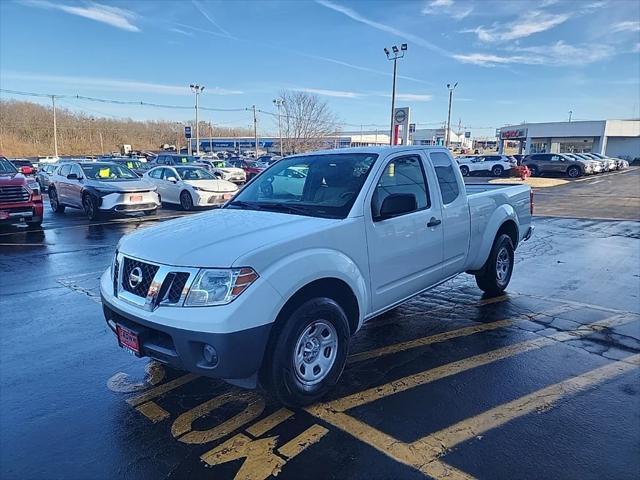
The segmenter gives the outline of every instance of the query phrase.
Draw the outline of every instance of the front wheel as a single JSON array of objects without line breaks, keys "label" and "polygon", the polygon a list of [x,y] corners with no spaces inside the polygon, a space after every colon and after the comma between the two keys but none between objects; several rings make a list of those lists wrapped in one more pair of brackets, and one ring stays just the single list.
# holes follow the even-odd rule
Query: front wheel
[{"label": "front wheel", "polygon": [[502,167],[503,166],[497,165],[493,167],[491,171],[493,176],[496,177],[501,177],[504,172],[504,168]]},{"label": "front wheel", "polygon": [[533,165],[529,166],[528,166],[530,173],[532,177],[536,177],[539,176],[539,171],[537,166]]},{"label": "front wheel", "polygon": [[89,194],[84,194],[82,201],[83,208],[88,219],[92,221],[99,219],[100,215],[99,206],[98,208],[96,198]]},{"label": "front wheel", "polygon": [[193,200],[189,192],[185,191],[183,191],[180,195],[180,204],[182,209],[186,211],[189,211],[193,209],[194,203],[193,205]]},{"label": "front wheel", "polygon": [[293,311],[289,318],[283,320],[273,333],[274,337],[270,341],[261,371],[261,381],[264,387],[285,405],[292,407],[300,407],[314,403],[326,394],[339,378],[344,368],[347,356],[350,331],[345,311],[332,299],[320,297],[308,300]]},{"label": "front wheel", "polygon": [[576,178],[580,176],[581,176],[582,173],[580,168],[575,166],[572,166],[567,169],[567,173],[568,177],[572,178]]},{"label": "front wheel", "polygon": [[513,271],[514,259],[514,247],[511,239],[507,234],[502,234],[495,240],[488,259],[481,271],[475,275],[477,286],[490,296],[497,296],[502,294],[508,285]]},{"label": "front wheel", "polygon": [[461,166],[460,169],[461,174],[465,177],[469,175],[469,168],[466,166]]}]

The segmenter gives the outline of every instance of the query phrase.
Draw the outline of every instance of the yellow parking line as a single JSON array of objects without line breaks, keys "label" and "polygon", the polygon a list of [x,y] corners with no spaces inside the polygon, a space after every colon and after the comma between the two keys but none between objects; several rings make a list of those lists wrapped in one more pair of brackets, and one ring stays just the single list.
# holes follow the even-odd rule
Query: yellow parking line
[{"label": "yellow parking line", "polygon": [[318,442],[322,437],[328,433],[328,429],[319,425],[315,424],[276,450],[289,459],[290,459],[296,456],[310,446]]},{"label": "yellow parking line", "polygon": [[341,412],[407,390],[484,365],[522,353],[552,345],[560,341],[565,341],[580,338],[593,333],[599,327],[611,327],[628,323],[638,319],[625,313],[613,316],[601,321],[586,325],[576,330],[556,333],[548,336],[522,342],[511,345],[460,360],[418,373],[332,401],[327,404],[328,408]]},{"label": "yellow parking line", "polygon": [[571,396],[636,369],[640,364],[640,354],[628,358],[623,362],[613,362],[601,367],[544,388],[486,411],[473,417],[461,421],[409,444],[409,449],[418,449],[432,452],[434,458],[445,453],[456,446],[518,418],[542,409],[549,409],[565,397]]},{"label": "yellow parking line", "polygon": [[141,394],[128,399],[127,402],[132,406],[137,406],[164,394],[189,382],[199,377],[194,374],[187,374],[160,385],[149,390]]},{"label": "yellow parking line", "polygon": [[146,402],[136,407],[136,410],[141,413],[154,423],[157,423],[169,417],[170,415],[168,412],[154,402]]},{"label": "yellow parking line", "polygon": [[294,415],[295,414],[286,408],[282,408],[246,429],[248,433],[255,437],[259,437]]},{"label": "yellow parking line", "polygon": [[347,361],[350,364],[395,353],[402,351],[420,347],[478,333],[497,329],[510,326],[522,320],[530,320],[542,315],[549,316],[557,315],[577,308],[569,305],[560,305],[529,315],[520,315],[516,317],[487,323],[479,324],[448,331],[441,333],[391,345],[350,355]]}]

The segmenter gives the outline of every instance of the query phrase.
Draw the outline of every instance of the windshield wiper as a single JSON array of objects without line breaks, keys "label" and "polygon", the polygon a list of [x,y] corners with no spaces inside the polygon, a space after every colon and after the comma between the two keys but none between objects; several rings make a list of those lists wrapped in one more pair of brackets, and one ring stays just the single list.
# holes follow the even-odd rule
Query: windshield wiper
[{"label": "windshield wiper", "polygon": [[242,209],[247,209],[262,210],[261,206],[254,203],[241,201],[239,200],[234,200],[229,203],[228,206],[232,207],[236,207]]},{"label": "windshield wiper", "polygon": [[323,213],[325,212],[321,211],[316,211],[308,207],[300,205],[294,205],[286,203],[260,203],[260,208],[267,210],[273,210],[286,212],[296,214],[305,215],[310,216],[308,215],[314,216],[314,214]]}]

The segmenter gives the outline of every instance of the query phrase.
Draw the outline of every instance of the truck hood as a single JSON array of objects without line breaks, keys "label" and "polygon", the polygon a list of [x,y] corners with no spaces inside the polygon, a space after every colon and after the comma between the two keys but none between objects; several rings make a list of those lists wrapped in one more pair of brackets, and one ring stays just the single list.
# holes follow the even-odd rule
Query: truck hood
[{"label": "truck hood", "polygon": [[19,173],[4,173],[0,175],[0,186],[21,186],[26,184],[26,178],[23,174]]},{"label": "truck hood", "polygon": [[317,232],[334,224],[340,220],[302,216],[273,212],[231,209],[218,209],[204,213],[165,222],[159,225],[153,226],[123,237],[119,246],[119,252],[144,260],[169,265],[188,267],[232,267],[237,258],[263,246],[296,238],[310,231]]}]

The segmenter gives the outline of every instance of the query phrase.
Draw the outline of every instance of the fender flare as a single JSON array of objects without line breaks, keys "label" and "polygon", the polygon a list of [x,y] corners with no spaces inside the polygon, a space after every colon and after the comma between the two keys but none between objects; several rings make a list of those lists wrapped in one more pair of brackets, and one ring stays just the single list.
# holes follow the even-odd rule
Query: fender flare
[{"label": "fender flare", "polygon": [[481,269],[485,263],[489,255],[497,234],[501,227],[508,221],[513,221],[517,229],[517,238],[520,239],[519,222],[515,209],[510,204],[502,204],[493,212],[486,225],[481,243],[474,258],[469,264],[468,271],[475,271]]}]

